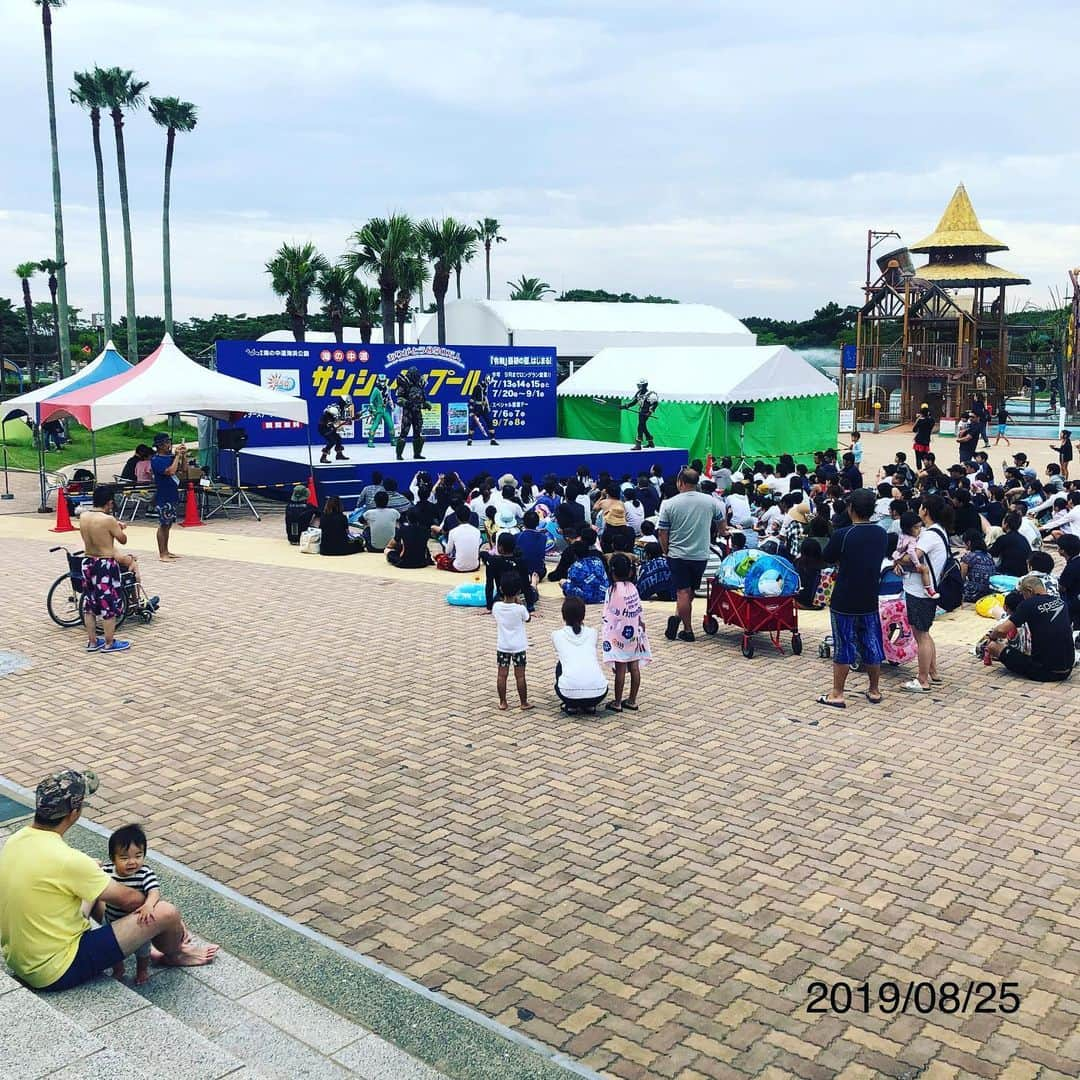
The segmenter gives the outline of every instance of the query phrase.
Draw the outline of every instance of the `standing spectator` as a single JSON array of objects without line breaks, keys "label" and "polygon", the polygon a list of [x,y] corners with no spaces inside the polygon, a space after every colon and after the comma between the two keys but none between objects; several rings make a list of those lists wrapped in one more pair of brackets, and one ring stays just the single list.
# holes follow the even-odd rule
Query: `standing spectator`
[{"label": "standing spectator", "polygon": [[1007,446],[1012,444],[1006,435],[1007,424],[1011,422],[1012,418],[1008,411],[1005,398],[1001,398],[996,413],[996,436],[994,446],[998,446],[1003,438]]},{"label": "standing spectator", "polygon": [[293,545],[298,545],[302,533],[311,526],[313,521],[319,516],[317,507],[313,506],[309,503],[309,492],[307,486],[297,483],[294,487],[289,503],[285,509],[285,522],[287,541]]},{"label": "standing spectator", "polygon": [[[910,692],[930,692],[933,684],[944,681],[938,675],[936,645],[930,632],[937,611],[937,600],[929,595],[918,569],[912,569],[904,573],[904,591],[909,623],[916,639],[918,651],[918,677],[902,685],[901,689]],[[929,565],[932,583],[939,585],[949,555],[947,527],[949,523],[949,511],[945,502],[939,495],[927,495],[920,501],[919,514],[923,527],[918,540],[918,556]]]},{"label": "standing spectator", "polygon": [[487,608],[491,612],[497,596],[502,592],[501,585],[503,577],[513,573],[520,583],[519,591],[530,614],[536,609],[537,593],[529,582],[529,574],[520,553],[517,549],[515,535],[504,531],[497,538],[495,553],[480,552],[479,558],[485,565],[486,573],[485,596]]},{"label": "standing spectator", "polygon": [[983,441],[985,447],[989,447],[987,428],[989,420],[989,412],[986,401],[981,394],[976,394],[974,398],[971,411],[975,424],[975,446],[977,446],[980,436]]},{"label": "standing spectator", "polygon": [[716,500],[698,490],[699,475],[694,469],[685,468],[679,471],[676,482],[678,494],[664,501],[660,508],[658,535],[661,548],[666,556],[677,594],[677,614],[668,618],[665,634],[668,640],[695,641],[692,626],[692,603],[703,576],[714,531],[726,536],[727,530],[723,510]]},{"label": "standing spectator", "polygon": [[1059,551],[1066,561],[1058,580],[1060,595],[1067,605],[1073,630],[1080,631],[1080,537],[1065,533],[1059,540]]},{"label": "standing spectator", "polygon": [[[1040,682],[1057,682],[1069,678],[1075,662],[1075,648],[1067,609],[1063,599],[1047,594],[1044,584],[1037,575],[1026,575],[1020,581],[1017,588],[1024,598],[1010,616],[990,631],[987,652],[992,658],[1000,660],[1007,669],[1030,680]],[[1029,628],[1031,639],[1030,655],[1004,640],[1014,635],[1015,631],[1024,626]]]},{"label": "standing spectator", "polygon": [[[641,600],[633,581],[633,566],[629,557],[622,553],[615,553],[610,560],[611,585],[607,593],[603,615],[604,638],[603,643],[604,662],[613,665],[615,673],[614,699],[605,706],[610,711],[638,711],[637,699],[640,687],[640,665],[652,660],[643,615]],[[630,677],[630,692],[624,701],[623,694],[627,673]]]},{"label": "standing spectator", "polygon": [[930,450],[932,432],[936,423],[935,417],[930,413],[929,406],[925,403],[920,406],[919,414],[914,422],[912,430],[914,434],[913,446],[916,468],[921,470],[925,456]]},{"label": "standing spectator", "polygon": [[374,493],[374,504],[366,513],[363,520],[363,534],[367,550],[371,552],[383,552],[393,540],[400,518],[399,511],[389,507],[389,497],[387,492],[381,488]]},{"label": "standing spectator", "polygon": [[1057,446],[1051,445],[1051,449],[1058,453],[1059,457],[1061,475],[1064,481],[1068,481],[1071,462],[1073,459],[1073,447],[1071,441],[1071,432],[1068,430],[1061,430],[1060,442]]},{"label": "standing spectator", "polygon": [[525,625],[532,617],[521,601],[522,580],[513,572],[503,575],[500,588],[500,599],[493,604],[492,611],[497,627],[497,688],[500,710],[508,710],[507,691],[508,675],[512,665],[521,710],[534,708],[528,701],[526,678],[526,666],[528,642]]},{"label": "standing spectator", "polygon": [[869,677],[869,687],[865,696],[872,705],[882,701],[880,689],[880,667],[884,657],[878,608],[878,591],[881,566],[886,552],[887,534],[870,521],[874,509],[875,495],[871,489],[862,488],[852,493],[849,508],[852,525],[835,531],[822,554],[823,563],[836,567],[836,578],[832,594],[830,611],[834,643],[832,691],[817,698],[818,703],[835,708],[846,708],[844,693],[850,667],[859,655]]},{"label": "standing spectator", "polygon": [[180,495],[176,474],[181,465],[186,464],[186,447],[182,444],[174,452],[171,436],[166,433],[158,433],[153,440],[155,453],[151,460],[151,465],[155,483],[155,505],[159,520],[156,538],[160,561],[171,561],[180,557],[168,551],[171,526],[176,522]]},{"label": "standing spectator", "polygon": [[978,444],[978,428],[971,413],[965,412],[958,423],[955,437],[960,462],[965,465],[971,461]]}]

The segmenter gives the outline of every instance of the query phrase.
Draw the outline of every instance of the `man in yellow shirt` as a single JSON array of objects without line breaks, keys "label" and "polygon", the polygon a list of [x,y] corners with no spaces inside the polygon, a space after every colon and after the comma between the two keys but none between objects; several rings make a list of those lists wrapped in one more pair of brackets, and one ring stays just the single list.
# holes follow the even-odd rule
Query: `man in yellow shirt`
[{"label": "man in yellow shirt", "polygon": [[[145,917],[135,913],[145,902],[141,891],[115,883],[90,857],[66,845],[62,836],[80,817],[85,797],[98,789],[95,773],[66,770],[45,778],[37,787],[34,822],[13,835],[0,850],[0,950],[15,975],[34,989],[62,990],[87,982],[150,940],[161,951],[163,963],[175,966],[197,966],[211,962],[217,946],[205,950],[185,942],[185,931],[177,908],[162,901]],[[84,914],[98,899],[132,913],[94,930]]]}]

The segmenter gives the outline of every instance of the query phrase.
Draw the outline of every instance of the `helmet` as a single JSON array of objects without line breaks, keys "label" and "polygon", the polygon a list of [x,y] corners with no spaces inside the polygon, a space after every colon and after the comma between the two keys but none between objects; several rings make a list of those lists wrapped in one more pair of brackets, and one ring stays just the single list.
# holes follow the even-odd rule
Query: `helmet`
[{"label": "helmet", "polygon": [[388,377],[385,373],[381,373],[376,376],[375,382],[377,386],[382,387],[386,385],[388,381]]},{"label": "helmet", "polygon": [[419,383],[420,379],[419,370],[415,367],[406,368],[405,374],[409,380],[415,383]]},{"label": "helmet", "polygon": [[648,381],[645,379],[640,379],[637,384],[637,389],[644,389],[648,387]]}]

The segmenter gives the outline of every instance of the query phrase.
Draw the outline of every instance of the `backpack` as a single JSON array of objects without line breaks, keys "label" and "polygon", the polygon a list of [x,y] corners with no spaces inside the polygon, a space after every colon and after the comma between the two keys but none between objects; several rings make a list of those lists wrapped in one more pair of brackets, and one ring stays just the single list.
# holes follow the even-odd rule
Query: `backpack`
[{"label": "backpack", "polygon": [[935,575],[931,559],[927,559],[934,585],[938,593],[937,604],[943,611],[950,612],[960,607],[963,601],[963,578],[959,564],[953,553],[947,536],[941,528],[935,526],[930,529],[942,538],[947,553],[945,563],[940,577]]}]

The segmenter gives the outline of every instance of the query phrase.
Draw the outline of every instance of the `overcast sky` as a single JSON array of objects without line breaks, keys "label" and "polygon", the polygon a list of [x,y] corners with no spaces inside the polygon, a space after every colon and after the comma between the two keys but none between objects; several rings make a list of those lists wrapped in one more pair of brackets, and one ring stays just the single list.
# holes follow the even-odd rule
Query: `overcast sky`
[{"label": "overcast sky", "polygon": [[[282,241],[312,239],[333,259],[364,220],[397,209],[416,215],[496,216],[509,240],[494,256],[495,297],[523,272],[557,288],[600,287],[716,304],[738,315],[807,316],[825,300],[859,301],[867,228],[896,229],[911,243],[931,231],[957,183],[965,182],[985,228],[1012,247],[994,260],[1034,281],[1009,296],[1043,305],[1080,259],[1075,72],[1080,5],[1070,2],[884,5],[724,0],[547,0],[487,4],[257,0],[71,0],[53,16],[70,301],[88,311],[101,311],[96,201],[89,119],[67,101],[72,72],[95,65],[132,67],[158,96],[179,96],[200,106],[199,128],[178,140],[173,180],[173,276],[176,317],[277,310],[262,266]],[[51,255],[53,229],[40,15],[31,0],[0,0],[0,92],[4,154],[0,177],[0,247],[8,297],[19,289],[10,267]],[[139,313],[161,312],[160,211],[164,135],[143,112],[126,124]],[[111,130],[105,130],[115,314],[123,313],[123,260]],[[483,295],[480,261],[465,271],[466,293]]]}]

